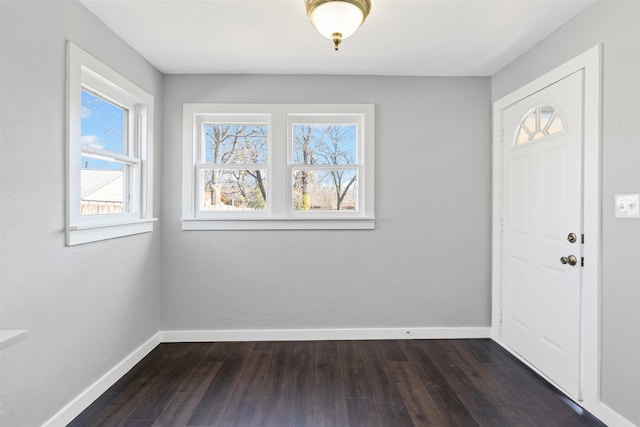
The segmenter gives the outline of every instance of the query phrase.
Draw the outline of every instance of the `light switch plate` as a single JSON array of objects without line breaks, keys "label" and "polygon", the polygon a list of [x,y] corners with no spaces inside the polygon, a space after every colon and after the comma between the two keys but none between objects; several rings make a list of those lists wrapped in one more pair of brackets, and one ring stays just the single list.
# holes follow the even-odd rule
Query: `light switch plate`
[{"label": "light switch plate", "polygon": [[615,218],[640,218],[640,194],[621,194],[619,195],[615,195]]}]

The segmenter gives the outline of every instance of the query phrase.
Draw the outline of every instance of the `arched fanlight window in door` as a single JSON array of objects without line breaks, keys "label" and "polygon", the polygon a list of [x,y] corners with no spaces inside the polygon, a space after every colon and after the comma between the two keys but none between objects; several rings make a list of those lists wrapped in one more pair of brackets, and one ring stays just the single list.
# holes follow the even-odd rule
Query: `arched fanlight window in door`
[{"label": "arched fanlight window in door", "polygon": [[518,145],[564,132],[566,127],[565,122],[560,112],[550,105],[539,105],[526,113],[522,119],[516,131],[515,136],[514,144]]}]

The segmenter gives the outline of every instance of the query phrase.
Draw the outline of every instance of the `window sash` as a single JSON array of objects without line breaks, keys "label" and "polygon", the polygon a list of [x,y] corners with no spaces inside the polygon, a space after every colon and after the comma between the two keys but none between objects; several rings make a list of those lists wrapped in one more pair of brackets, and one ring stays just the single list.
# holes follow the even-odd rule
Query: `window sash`
[{"label": "window sash", "polygon": [[[373,183],[367,184],[365,178],[365,169],[363,164],[365,149],[364,131],[365,117],[363,113],[353,114],[340,114],[328,112],[330,113],[296,114],[288,115],[287,126],[288,137],[287,141],[288,163],[288,174],[287,215],[292,218],[324,218],[358,218],[364,216],[366,185],[373,185]],[[345,171],[356,170],[356,187],[357,199],[356,203],[357,209],[353,210],[338,210],[326,209],[296,210],[294,200],[294,189],[295,171]],[[354,159],[352,163],[335,164],[325,163],[306,164],[294,161],[295,143],[294,136],[294,129],[295,125],[311,125],[320,126],[343,125],[355,125],[355,148]]]},{"label": "window sash", "polygon": [[[359,210],[362,199],[360,194],[361,168],[349,165],[351,167],[337,167],[325,168],[319,167],[309,168],[302,166],[296,166],[291,168],[290,179],[289,206],[291,217],[302,217],[312,215],[338,215],[346,217],[360,216]],[[297,173],[306,171],[315,172],[353,172],[353,178],[356,186],[343,181],[341,176],[341,185],[346,185],[340,189],[343,190],[341,201],[335,193],[336,189],[334,180],[336,176],[329,178],[326,176],[320,178],[329,182],[328,187],[325,191],[320,190],[311,183],[311,187],[307,201],[310,205],[305,209],[296,209],[296,186],[297,182],[296,177]],[[336,209],[328,208],[324,209],[313,205],[312,202],[318,198],[325,199],[324,203],[335,204]],[[352,206],[343,204],[346,197],[347,203],[351,202],[354,192],[355,195],[354,209],[344,209],[345,206]],[[340,204],[342,209],[337,209]]]},{"label": "window sash", "polygon": [[[123,122],[123,130],[127,130],[122,134],[123,142],[122,153],[113,153],[131,156],[139,156],[139,144],[137,144],[137,130],[140,120],[140,114],[137,114],[140,106],[136,104],[132,104],[128,103],[130,100],[117,91],[108,86],[102,85],[103,89],[107,90],[106,95],[94,89],[88,87],[83,84],[80,91],[86,92],[101,100],[125,111]],[[97,79],[96,75],[92,75],[92,79]],[[88,147],[82,144],[81,147]]]},{"label": "window sash", "polygon": [[[228,167],[220,168],[207,166],[198,168],[196,172],[196,191],[197,193],[195,198],[197,211],[199,216],[203,216],[220,214],[225,215],[232,215],[237,214],[250,215],[254,214],[261,215],[270,211],[269,176],[269,171],[264,167],[244,168]],[[264,208],[260,209],[232,210],[234,209],[224,210],[217,208],[206,208],[204,198],[207,191],[206,189],[208,182],[205,178],[205,174],[208,172],[214,173],[216,171],[232,172],[253,171],[264,171],[263,184],[266,180],[266,188],[263,188],[266,198],[265,202],[261,189],[259,186],[260,195],[255,195],[256,198],[261,198],[264,202]],[[255,192],[256,188],[245,188],[244,191],[251,190]],[[232,206],[236,206],[232,199]],[[250,175],[251,179],[257,179]],[[247,200],[244,202],[249,202],[252,200]]]},{"label": "window sash", "polygon": [[265,164],[269,164],[271,151],[271,114],[194,114],[193,121],[195,150],[194,151],[196,162],[205,163],[206,155],[206,139],[204,129],[206,125],[222,124],[237,125],[263,125],[267,127],[267,156]]},{"label": "window sash", "polygon": [[[194,210],[199,217],[215,216],[219,214],[224,215],[237,215],[248,216],[255,215],[262,216],[269,213],[271,204],[270,189],[270,170],[266,164],[229,164],[203,163],[196,165],[194,171],[195,179],[194,192]],[[267,184],[265,191],[267,199],[265,209],[249,211],[223,211],[212,209],[206,209],[204,206],[203,194],[204,195],[206,183],[203,179],[204,173],[208,171],[216,171],[214,170],[229,171],[249,171],[264,170],[266,175],[265,179]]]},{"label": "window sash", "polygon": [[[99,213],[85,212],[85,208],[90,207],[92,204],[99,209],[100,206],[119,203],[115,200],[95,199],[90,199],[81,193],[79,201],[81,205],[81,214],[83,219],[94,218],[96,222],[108,218],[117,218],[124,215],[129,215],[133,216],[136,212],[138,204],[132,197],[132,193],[131,189],[135,184],[139,168],[134,164],[129,164],[116,161],[112,162],[123,166],[121,170],[116,170],[116,172],[121,172],[122,179],[121,186],[121,212]],[[83,178],[81,175],[80,183],[82,187]]]},{"label": "window sash", "polygon": [[80,148],[81,155],[83,155],[111,161],[115,161],[131,165],[136,165],[141,163],[141,158],[123,155],[109,151],[86,146]]},{"label": "window sash", "polygon": [[[295,161],[295,143],[293,131],[295,125],[307,125],[324,126],[328,127],[334,125],[342,125],[340,126],[350,125],[355,126],[355,135],[354,160],[350,163],[338,163],[342,165],[357,165],[362,163],[362,155],[364,142],[361,130],[363,123],[363,118],[347,116],[347,117],[340,115],[335,117],[330,114],[325,115],[316,115],[308,117],[304,116],[295,116],[289,117],[288,149],[289,157],[289,163],[292,165],[306,165]],[[315,163],[319,165],[332,165],[332,163]],[[329,118],[333,120],[326,120]]]},{"label": "window sash", "polygon": [[[263,126],[267,127],[267,133],[265,140],[266,147],[263,148],[264,153],[259,153],[259,157],[264,157],[264,162],[258,162],[236,163],[231,161],[227,162],[216,162],[219,164],[237,165],[250,164],[268,164],[269,152],[269,136],[268,125],[265,123],[239,123],[235,122],[233,123],[203,123],[202,128],[198,154],[198,159],[202,162],[207,162],[207,139],[203,128],[208,125],[222,125],[226,124],[231,125],[240,125]],[[244,149],[241,147],[236,149],[240,151]]]}]

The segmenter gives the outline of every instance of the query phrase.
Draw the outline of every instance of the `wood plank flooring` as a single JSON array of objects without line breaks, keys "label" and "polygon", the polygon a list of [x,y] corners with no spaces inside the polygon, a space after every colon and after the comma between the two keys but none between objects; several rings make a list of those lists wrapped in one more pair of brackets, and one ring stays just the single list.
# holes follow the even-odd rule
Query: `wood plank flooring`
[{"label": "wood plank flooring", "polygon": [[491,340],[477,340],[335,341],[299,342],[188,343],[161,344],[74,420],[69,426],[235,426],[239,427],[260,426],[335,426],[392,427],[401,426],[604,426],[597,419],[583,411]]}]

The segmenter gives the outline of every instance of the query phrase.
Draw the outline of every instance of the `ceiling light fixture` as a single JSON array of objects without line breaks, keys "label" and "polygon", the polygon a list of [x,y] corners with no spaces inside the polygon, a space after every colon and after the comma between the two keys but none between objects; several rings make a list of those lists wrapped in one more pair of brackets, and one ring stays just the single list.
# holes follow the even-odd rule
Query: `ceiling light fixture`
[{"label": "ceiling light fixture", "polygon": [[305,0],[305,6],[307,14],[311,22],[323,36],[333,40],[336,52],[342,40],[352,35],[362,24],[370,12],[371,6],[371,0]]}]

